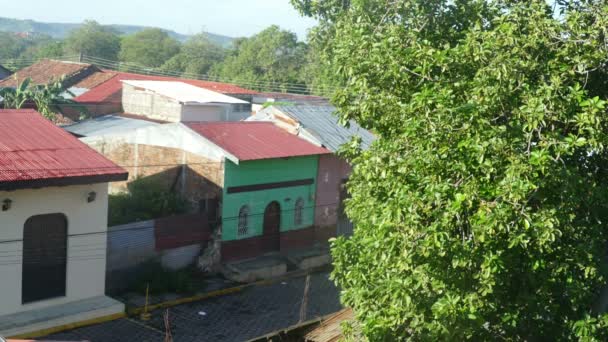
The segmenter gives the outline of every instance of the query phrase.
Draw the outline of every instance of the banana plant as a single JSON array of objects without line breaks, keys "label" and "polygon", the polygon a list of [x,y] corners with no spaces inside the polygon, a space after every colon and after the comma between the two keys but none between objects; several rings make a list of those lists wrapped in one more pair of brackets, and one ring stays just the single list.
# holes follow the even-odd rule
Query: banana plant
[{"label": "banana plant", "polygon": [[27,78],[22,82],[15,88],[6,88],[0,89],[0,95],[3,99],[3,105],[5,109],[20,109],[25,105],[28,100],[32,98],[33,94],[32,90],[30,89],[31,79]]},{"label": "banana plant", "polygon": [[23,81],[15,88],[6,88],[0,89],[0,96],[4,99],[2,103],[5,109],[20,109],[28,103],[33,103],[41,114],[48,119],[53,121],[57,118],[56,113],[60,112],[59,105],[66,104],[73,104],[73,101],[65,99],[62,94],[64,93],[63,78],[55,82],[45,85],[34,85],[29,77],[28,78]]}]

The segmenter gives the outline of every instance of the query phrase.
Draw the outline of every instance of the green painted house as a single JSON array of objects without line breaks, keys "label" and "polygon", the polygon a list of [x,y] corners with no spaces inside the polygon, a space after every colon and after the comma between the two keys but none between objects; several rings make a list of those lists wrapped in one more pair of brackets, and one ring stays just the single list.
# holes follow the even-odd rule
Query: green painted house
[{"label": "green painted house", "polygon": [[220,149],[224,155],[221,203],[222,261],[246,258],[274,251],[283,251],[312,245],[314,241],[315,194],[316,190],[319,155],[331,153],[324,148],[320,147],[287,132],[271,123],[263,122],[219,122],[215,123],[184,123],[187,127],[208,141],[210,149]]},{"label": "green painted house", "polygon": [[[331,153],[327,149],[311,143],[269,122],[241,122],[192,122],[160,124],[103,135],[86,137],[83,141],[105,154],[110,159],[121,165],[133,165],[132,177],[151,177],[177,191],[188,201],[193,212],[205,216],[200,225],[200,231],[208,231],[219,226],[221,230],[221,249],[222,261],[248,258],[274,251],[284,251],[312,246],[316,236],[314,221],[319,156]],[[191,232],[191,237],[185,235],[184,240],[199,243],[198,232]],[[158,165],[153,167],[137,167],[138,164]]]}]

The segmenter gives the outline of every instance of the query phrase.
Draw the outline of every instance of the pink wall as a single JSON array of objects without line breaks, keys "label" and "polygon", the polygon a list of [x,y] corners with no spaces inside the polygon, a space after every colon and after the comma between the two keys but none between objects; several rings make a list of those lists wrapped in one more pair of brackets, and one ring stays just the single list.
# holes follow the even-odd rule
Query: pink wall
[{"label": "pink wall", "polygon": [[[340,187],[343,179],[347,179],[352,169],[349,164],[335,155],[322,155],[319,159],[319,163],[317,179],[316,204],[315,213],[315,224],[318,230],[322,230],[322,235],[332,236],[336,236],[336,226],[337,222],[340,197]],[[330,232],[324,230],[332,230]]]}]

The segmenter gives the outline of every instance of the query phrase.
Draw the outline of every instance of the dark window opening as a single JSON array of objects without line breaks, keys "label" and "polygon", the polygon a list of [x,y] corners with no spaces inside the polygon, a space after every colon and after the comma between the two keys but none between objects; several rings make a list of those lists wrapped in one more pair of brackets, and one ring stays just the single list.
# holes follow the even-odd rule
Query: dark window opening
[{"label": "dark window opening", "polygon": [[295,203],[294,214],[294,222],[295,226],[299,226],[302,225],[303,221],[303,217],[304,201],[302,198],[298,198]]},{"label": "dark window opening", "polygon": [[25,223],[23,236],[22,299],[23,304],[37,301],[66,296],[67,258],[67,220],[64,214],[47,214],[30,217]]},{"label": "dark window opening", "polygon": [[243,236],[248,234],[249,228],[249,207],[245,205],[241,207],[239,211],[238,222],[238,230],[237,232],[238,236]]}]

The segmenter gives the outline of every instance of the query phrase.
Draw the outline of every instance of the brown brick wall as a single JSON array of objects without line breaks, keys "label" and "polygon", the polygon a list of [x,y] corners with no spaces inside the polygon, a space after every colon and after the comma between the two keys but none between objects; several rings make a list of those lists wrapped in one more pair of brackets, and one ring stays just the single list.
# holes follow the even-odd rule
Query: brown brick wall
[{"label": "brown brick wall", "polygon": [[152,179],[165,187],[169,190],[178,191],[188,200],[193,212],[198,211],[199,203],[202,199],[215,197],[221,200],[223,181],[223,164],[179,149],[170,148],[148,145],[139,145],[116,141],[107,142],[101,142],[91,146],[106,157],[125,168],[129,173],[129,179],[124,182],[110,183],[110,192],[120,192],[127,191],[128,184],[137,179],[143,178]]}]

